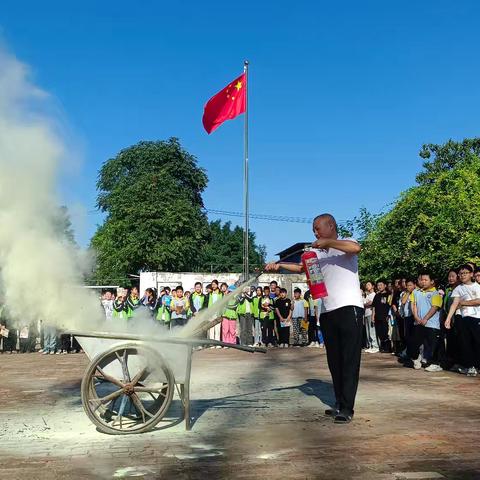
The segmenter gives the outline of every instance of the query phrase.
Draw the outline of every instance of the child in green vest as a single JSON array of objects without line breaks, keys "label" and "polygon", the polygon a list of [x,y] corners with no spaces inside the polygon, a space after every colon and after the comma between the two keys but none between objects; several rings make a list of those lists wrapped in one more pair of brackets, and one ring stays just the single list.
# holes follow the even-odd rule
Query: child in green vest
[{"label": "child in green vest", "polygon": [[137,287],[133,287],[131,290],[130,294],[127,299],[126,303],[127,309],[127,316],[130,318],[134,316],[136,310],[142,305],[139,298],[139,294],[138,289]]},{"label": "child in green vest", "polygon": [[264,286],[263,296],[260,301],[260,320],[263,321],[263,330],[262,334],[263,338],[263,343],[268,347],[273,347],[275,339],[274,330],[274,301],[270,295],[270,289],[268,286]]},{"label": "child in green vest", "polygon": [[112,318],[117,319],[122,319],[126,320],[128,317],[128,312],[126,304],[126,300],[127,290],[123,288],[117,288],[117,295],[114,301],[113,306]]},{"label": "child in green vest", "polygon": [[[233,295],[230,295],[230,298],[223,314],[222,318],[222,341],[225,343],[236,344],[237,330],[237,322],[238,316],[237,312],[238,302],[237,298]],[[232,285],[227,287],[228,288],[227,293],[231,293],[235,290],[235,286]]]},{"label": "child in green vest", "polygon": [[[223,296],[222,292],[220,291],[219,286],[218,280],[212,280],[211,285],[212,291],[206,296],[206,300],[207,307],[211,307],[215,303],[220,300]],[[208,338],[216,340],[221,340],[221,323],[218,323],[208,330]]]},{"label": "child in green vest", "polygon": [[170,328],[171,315],[170,308],[170,297],[168,297],[169,301],[165,302],[166,298],[164,295],[160,300],[156,316],[156,320],[160,322],[160,324],[166,327],[166,328]]},{"label": "child in green vest", "polygon": [[171,320],[171,328],[174,328],[178,326],[184,326],[187,322],[187,314],[190,308],[190,304],[188,299],[184,295],[184,291],[182,286],[178,286],[175,290],[176,294],[172,299],[170,304]]},{"label": "child in green vest", "polygon": [[202,292],[202,286],[201,282],[196,282],[194,286],[194,291],[191,296],[190,303],[190,308],[194,316],[201,310],[206,307],[205,296]]},{"label": "child in green vest", "polygon": [[262,321],[260,318],[260,301],[263,295],[263,291],[261,287],[256,287],[256,296],[253,297],[252,304],[252,311],[254,319],[254,346],[261,346],[263,341],[262,336]]},{"label": "child in green vest", "polygon": [[245,288],[242,294],[239,298],[239,303],[237,309],[238,316],[239,320],[239,335],[240,345],[252,345],[253,333],[253,323],[254,319],[252,302],[253,304],[253,297],[250,291],[250,287],[245,287]]}]

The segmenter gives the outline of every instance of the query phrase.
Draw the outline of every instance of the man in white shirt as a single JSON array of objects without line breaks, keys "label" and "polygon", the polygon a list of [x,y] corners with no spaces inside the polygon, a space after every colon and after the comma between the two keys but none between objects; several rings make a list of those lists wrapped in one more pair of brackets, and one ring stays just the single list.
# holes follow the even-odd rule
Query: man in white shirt
[{"label": "man in white shirt", "polygon": [[480,284],[473,282],[473,269],[471,265],[466,264],[459,267],[459,276],[461,284],[454,289],[451,295],[452,301],[447,318],[445,322],[445,328],[450,329],[452,318],[459,307],[462,318],[462,326],[460,338],[460,344],[463,351],[466,369],[465,373],[469,376],[477,376],[479,364],[477,355],[480,350]]},{"label": "man in white shirt", "polygon": [[[312,245],[318,258],[328,294],[323,300],[324,309],[320,321],[326,349],[328,364],[332,377],[336,400],[336,406],[325,411],[326,415],[334,418],[335,423],[348,423],[353,419],[355,398],[358,385],[363,332],[363,302],[358,274],[358,262],[357,255],[362,248],[354,239],[339,240],[336,221],[331,214],[323,214],[316,217],[313,222],[313,231],[317,239]],[[271,263],[266,266],[267,271],[277,271],[281,268],[298,273],[303,271],[303,264],[279,263]]]}]

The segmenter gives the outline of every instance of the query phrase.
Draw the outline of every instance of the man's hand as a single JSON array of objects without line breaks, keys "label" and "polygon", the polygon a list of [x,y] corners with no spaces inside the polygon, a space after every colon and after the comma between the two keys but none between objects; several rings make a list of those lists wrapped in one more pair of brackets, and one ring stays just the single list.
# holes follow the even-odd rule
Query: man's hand
[{"label": "man's hand", "polygon": [[445,322],[445,327],[446,329],[450,329],[451,327],[451,317],[449,320],[448,318]]},{"label": "man's hand", "polygon": [[280,269],[280,265],[278,263],[274,262],[269,262],[271,263],[266,264],[264,270],[267,271],[277,271]]},{"label": "man's hand", "polygon": [[319,239],[318,239],[312,243],[312,247],[314,248],[321,249],[328,249],[330,246],[331,239],[323,238]]}]

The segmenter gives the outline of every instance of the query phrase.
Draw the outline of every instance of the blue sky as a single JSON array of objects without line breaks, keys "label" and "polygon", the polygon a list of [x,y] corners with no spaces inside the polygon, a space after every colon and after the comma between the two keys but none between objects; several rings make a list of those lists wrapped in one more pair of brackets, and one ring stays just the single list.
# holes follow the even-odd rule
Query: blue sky
[{"label": "blue sky", "polygon": [[[83,220],[74,215],[78,241],[85,246],[103,217],[93,212],[96,194],[95,185],[98,169],[105,160],[138,141],[177,137],[207,171],[210,183],[204,197],[206,208],[242,211],[242,118],[226,123],[209,136],[203,131],[201,119],[205,101],[242,72],[244,58],[250,60],[250,135],[251,213],[309,217],[328,210],[341,220],[353,217],[362,206],[377,213],[413,183],[422,163],[417,153],[423,143],[436,143],[478,135],[480,103],[479,82],[480,75],[478,26],[480,3],[474,0],[370,1],[158,2],[92,1],[74,2],[5,0],[0,17],[0,35],[7,48],[32,69],[35,83],[52,94],[83,164],[62,176],[60,190],[66,205],[82,204],[89,213]],[[311,239],[311,225],[251,220],[251,226],[270,257],[292,243]]]}]

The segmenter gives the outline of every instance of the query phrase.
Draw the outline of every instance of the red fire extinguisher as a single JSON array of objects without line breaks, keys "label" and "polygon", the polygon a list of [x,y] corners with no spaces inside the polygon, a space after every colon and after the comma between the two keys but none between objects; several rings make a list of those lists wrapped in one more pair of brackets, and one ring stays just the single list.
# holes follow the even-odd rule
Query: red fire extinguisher
[{"label": "red fire extinguisher", "polygon": [[307,282],[309,286],[310,292],[314,300],[328,296],[328,294],[321,269],[319,259],[313,250],[307,250],[302,254],[301,259],[307,278]]}]

